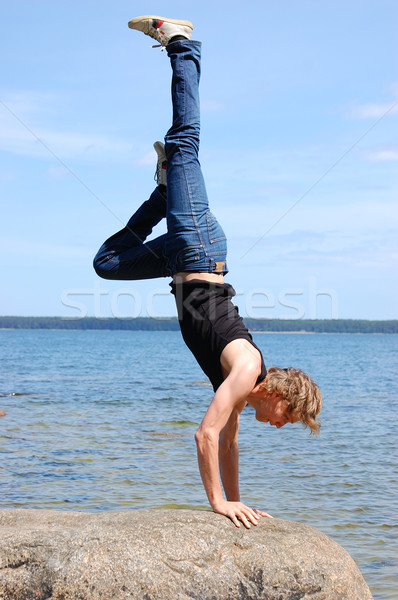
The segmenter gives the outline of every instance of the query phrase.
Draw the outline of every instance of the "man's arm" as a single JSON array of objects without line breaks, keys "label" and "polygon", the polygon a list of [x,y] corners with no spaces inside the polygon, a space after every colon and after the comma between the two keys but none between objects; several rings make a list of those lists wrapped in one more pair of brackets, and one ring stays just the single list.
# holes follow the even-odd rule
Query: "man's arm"
[{"label": "man's arm", "polygon": [[244,406],[242,403],[242,407],[233,410],[229,419],[226,425],[221,432],[219,439],[219,467],[222,483],[227,501],[240,501],[239,482],[239,459],[238,436],[240,412]]},{"label": "man's arm", "polygon": [[[195,436],[197,445],[199,469],[209,501],[214,511],[228,516],[238,528],[241,521],[248,529],[252,524],[256,524],[260,514],[239,501],[224,500],[219,475],[219,438],[222,431],[225,436],[231,435],[234,419],[236,430],[232,437],[237,436],[237,427],[239,422],[232,413],[240,413],[245,403],[245,399],[253,388],[258,374],[258,366],[255,361],[250,360],[236,361],[231,371],[217,391]],[[228,491],[226,496],[239,494],[237,483],[238,479],[238,472],[237,455],[233,451],[226,460],[233,469],[226,481]],[[222,467],[225,476],[226,463]],[[220,450],[223,454],[223,445]]]}]

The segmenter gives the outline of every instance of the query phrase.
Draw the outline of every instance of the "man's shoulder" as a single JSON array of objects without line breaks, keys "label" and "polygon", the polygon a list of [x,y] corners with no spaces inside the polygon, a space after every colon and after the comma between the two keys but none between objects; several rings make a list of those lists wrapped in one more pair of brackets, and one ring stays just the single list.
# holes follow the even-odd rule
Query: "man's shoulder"
[{"label": "man's shoulder", "polygon": [[221,354],[221,363],[224,368],[228,368],[229,373],[235,368],[243,368],[251,371],[257,373],[257,377],[261,372],[261,354],[257,347],[252,344],[248,339],[242,338],[238,338],[229,342],[224,348]]}]

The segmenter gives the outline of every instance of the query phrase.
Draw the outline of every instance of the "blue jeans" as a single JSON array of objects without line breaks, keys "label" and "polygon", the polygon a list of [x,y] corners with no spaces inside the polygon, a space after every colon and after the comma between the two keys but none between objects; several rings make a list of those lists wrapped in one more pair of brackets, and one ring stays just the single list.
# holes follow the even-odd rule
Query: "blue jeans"
[{"label": "blue jeans", "polygon": [[[94,259],[94,267],[98,275],[106,279],[144,279],[171,276],[178,272],[209,272],[226,273],[227,242],[224,232],[210,210],[204,181],[198,157],[200,130],[200,116],[199,91],[201,42],[185,40],[169,44],[166,48],[172,67],[172,86],[173,122],[165,138],[165,148],[167,160],[167,200],[158,187],[132,216],[125,228],[112,236],[103,244]],[[153,228],[164,216],[167,220],[167,233],[150,241],[145,241]]]}]

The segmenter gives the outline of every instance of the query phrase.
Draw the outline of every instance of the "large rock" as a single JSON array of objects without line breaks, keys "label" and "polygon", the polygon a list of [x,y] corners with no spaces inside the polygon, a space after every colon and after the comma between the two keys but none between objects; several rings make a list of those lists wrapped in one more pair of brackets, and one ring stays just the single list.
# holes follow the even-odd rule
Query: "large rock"
[{"label": "large rock", "polygon": [[262,518],[258,526],[248,530],[235,528],[227,518],[205,511],[177,510],[140,510],[100,513],[85,513],[24,509],[0,511],[0,600],[193,600],[238,600],[242,599],[293,600],[369,600],[372,596],[356,564],[342,547],[314,528],[291,521]]}]

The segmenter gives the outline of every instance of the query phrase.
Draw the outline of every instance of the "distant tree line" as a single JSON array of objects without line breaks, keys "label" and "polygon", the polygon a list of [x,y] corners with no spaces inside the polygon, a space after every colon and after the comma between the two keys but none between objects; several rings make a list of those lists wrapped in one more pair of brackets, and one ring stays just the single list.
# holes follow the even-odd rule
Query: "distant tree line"
[{"label": "distant tree line", "polygon": [[[52,317],[37,317],[3,316],[0,320],[0,329],[42,329],[87,330],[133,330],[170,331],[179,330],[178,320],[174,317],[154,318],[145,317],[120,319],[114,318],[102,318],[88,317],[84,318]],[[398,320],[366,320],[344,319],[297,320],[277,319],[258,319],[246,318],[245,322],[250,331],[263,332],[301,332],[324,333],[384,333],[389,334],[398,333]]]},{"label": "distant tree line", "polygon": [[122,319],[112,318],[99,318],[91,317],[79,318],[57,317],[21,317],[6,316],[0,318],[0,329],[55,329],[78,330],[174,330],[179,330],[178,320],[174,317],[157,319],[151,318],[126,318]]}]

